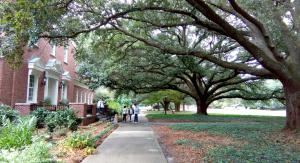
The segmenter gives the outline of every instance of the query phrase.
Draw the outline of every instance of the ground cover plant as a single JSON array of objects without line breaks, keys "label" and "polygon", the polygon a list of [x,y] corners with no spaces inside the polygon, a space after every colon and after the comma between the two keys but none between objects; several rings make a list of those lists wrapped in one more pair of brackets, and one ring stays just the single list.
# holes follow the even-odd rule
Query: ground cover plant
[{"label": "ground cover plant", "polygon": [[100,145],[104,138],[110,134],[117,126],[110,123],[102,122],[100,121],[93,124],[86,126],[79,126],[78,130],[75,132],[70,133],[64,136],[57,136],[57,135],[53,137],[53,143],[54,145],[52,149],[51,148],[51,153],[55,156],[56,160],[63,162],[79,162],[85,158],[85,157],[94,153],[97,146]]},{"label": "ground cover plant", "polygon": [[36,118],[34,117],[21,117],[23,118],[19,118],[18,122],[12,122],[8,119],[7,118],[3,125],[0,129],[0,149],[4,149],[19,148],[25,145],[27,145],[31,144],[32,140],[32,138],[36,123]]},{"label": "ground cover plant", "polygon": [[70,135],[70,136],[66,138],[65,142],[65,146],[72,148],[77,148],[82,149],[88,147],[95,147],[95,142],[91,134],[89,133],[79,134],[81,133],[75,132]]},{"label": "ground cover plant", "polygon": [[19,117],[17,111],[14,110],[10,107],[6,105],[0,105],[0,125],[1,127],[6,120],[7,119],[11,120],[9,121],[13,121],[15,120]]},{"label": "ground cover plant", "polygon": [[[168,115],[168,118],[162,118],[163,122],[166,119],[171,120],[186,119],[193,123],[174,123],[164,126],[155,126],[154,131],[160,136],[159,140],[169,153],[178,160],[186,160],[188,157],[190,162],[195,162],[203,161],[208,162],[300,162],[300,138],[299,134],[292,132],[283,132],[281,127],[284,122],[284,117],[269,117],[233,115],[217,115],[205,116],[205,118],[191,114],[178,114],[176,115]],[[164,115],[152,114],[147,117],[155,117],[157,121]],[[189,150],[189,154],[184,154],[184,151],[188,148]],[[192,153],[198,153],[193,156]]]},{"label": "ground cover plant", "polygon": [[[22,162],[26,163],[39,162],[78,162],[95,151],[95,147],[99,145],[103,140],[116,126],[110,123],[102,122],[101,121],[87,126],[78,126],[80,122],[72,109],[66,109],[55,111],[48,111],[43,108],[39,108],[33,112],[29,116],[21,117],[15,110],[5,105],[2,111],[0,107],[1,126],[0,127],[0,162],[4,162],[8,163],[13,162]],[[74,130],[78,130],[75,133]]]},{"label": "ground cover plant", "polygon": [[8,162],[6,163],[16,162],[31,163],[36,162],[51,163],[55,162],[52,157],[51,153],[49,152],[52,145],[43,140],[39,138],[38,138],[31,144],[23,147],[23,149],[7,150],[2,150],[1,153],[0,158],[0,162]]},{"label": "ground cover plant", "polygon": [[37,135],[35,131],[36,129],[37,119],[35,116],[31,116],[21,117],[16,111],[11,108],[7,106],[1,106],[0,111],[1,120],[0,131],[0,162],[8,162],[6,163],[15,162],[22,162],[26,163],[33,162],[53,162],[53,158],[49,151],[50,147],[50,143],[46,142],[41,136]]}]

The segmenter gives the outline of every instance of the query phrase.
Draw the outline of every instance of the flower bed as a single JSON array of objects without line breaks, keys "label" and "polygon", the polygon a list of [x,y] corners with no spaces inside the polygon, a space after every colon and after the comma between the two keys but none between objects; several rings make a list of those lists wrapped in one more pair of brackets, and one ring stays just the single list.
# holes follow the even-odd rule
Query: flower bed
[{"label": "flower bed", "polygon": [[24,117],[19,116],[17,112],[6,106],[0,106],[0,162],[79,162],[88,155],[92,154],[97,146],[101,144],[102,140],[114,130],[117,126],[107,122],[98,122],[91,124],[88,126],[78,126],[79,122],[78,122],[74,113],[71,109],[54,112],[48,112],[42,109],[39,110],[31,115]]}]

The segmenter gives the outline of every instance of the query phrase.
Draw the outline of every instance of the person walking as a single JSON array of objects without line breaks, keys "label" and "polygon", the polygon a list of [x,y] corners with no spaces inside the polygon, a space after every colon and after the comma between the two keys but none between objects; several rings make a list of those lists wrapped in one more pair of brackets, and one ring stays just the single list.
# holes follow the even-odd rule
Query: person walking
[{"label": "person walking", "polygon": [[126,106],[125,105],[122,111],[123,115],[123,122],[126,122],[127,118],[128,110]]},{"label": "person walking", "polygon": [[134,123],[138,123],[138,115],[140,111],[139,107],[137,103],[136,102],[133,106],[134,112]]},{"label": "person walking", "polygon": [[100,113],[104,111],[104,101],[102,99],[101,97],[97,103],[97,112]]},{"label": "person walking", "polygon": [[131,118],[134,113],[134,111],[132,107],[131,106],[128,110],[129,120],[131,123],[132,119]]}]

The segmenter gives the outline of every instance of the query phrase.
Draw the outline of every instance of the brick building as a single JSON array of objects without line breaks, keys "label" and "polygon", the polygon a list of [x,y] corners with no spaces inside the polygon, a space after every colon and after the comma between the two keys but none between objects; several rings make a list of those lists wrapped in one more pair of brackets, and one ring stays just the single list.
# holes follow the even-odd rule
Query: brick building
[{"label": "brick building", "polygon": [[92,103],[94,93],[77,79],[77,75],[75,71],[76,64],[74,58],[74,44],[70,42],[69,46],[66,47],[62,46],[57,46],[49,44],[47,40],[40,39],[34,48],[25,48],[23,58],[23,63],[19,69],[15,70],[11,69],[4,61],[3,58],[0,58],[0,102],[14,107],[15,103],[38,103],[43,101],[46,99],[51,102],[52,105],[57,105],[60,101],[65,100],[74,103],[85,103],[89,104]]}]

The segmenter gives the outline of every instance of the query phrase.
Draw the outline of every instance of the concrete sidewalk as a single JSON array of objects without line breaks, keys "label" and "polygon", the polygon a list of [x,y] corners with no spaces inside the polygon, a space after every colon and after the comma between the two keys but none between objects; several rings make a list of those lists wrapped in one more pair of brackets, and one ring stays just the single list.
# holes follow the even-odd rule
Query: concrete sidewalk
[{"label": "concrete sidewalk", "polygon": [[139,117],[140,122],[137,124],[130,122],[125,123],[121,123],[117,130],[116,130],[110,135],[105,140],[97,149],[96,154],[89,156],[82,161],[84,163],[142,163],[140,162],[147,163],[168,163],[156,139],[152,130],[143,114],[140,114]]}]

